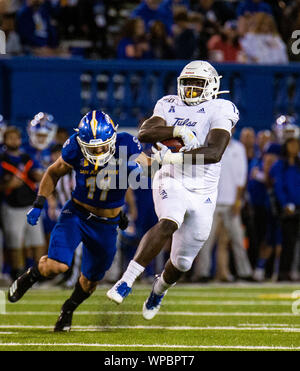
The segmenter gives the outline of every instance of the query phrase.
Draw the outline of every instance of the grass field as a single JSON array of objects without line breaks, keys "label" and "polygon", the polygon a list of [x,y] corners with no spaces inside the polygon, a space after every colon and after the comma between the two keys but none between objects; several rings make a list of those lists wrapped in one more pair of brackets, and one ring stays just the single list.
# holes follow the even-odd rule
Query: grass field
[{"label": "grass field", "polygon": [[[53,333],[53,326],[58,316],[62,303],[70,295],[70,291],[44,287],[33,289],[26,294],[21,301],[15,304],[6,303],[6,314],[0,314],[0,350],[129,350],[165,351],[178,350],[184,351],[213,350],[300,350],[300,314],[296,315],[292,313],[293,292],[300,288],[295,285],[240,284],[232,285],[180,285],[170,290],[164,300],[160,313],[151,321],[145,321],[141,314],[142,305],[150,290],[150,286],[135,286],[133,292],[120,307],[108,301],[105,295],[108,287],[99,286],[94,295],[78,308],[74,315],[71,333]],[[300,313],[300,302],[298,308]]]}]

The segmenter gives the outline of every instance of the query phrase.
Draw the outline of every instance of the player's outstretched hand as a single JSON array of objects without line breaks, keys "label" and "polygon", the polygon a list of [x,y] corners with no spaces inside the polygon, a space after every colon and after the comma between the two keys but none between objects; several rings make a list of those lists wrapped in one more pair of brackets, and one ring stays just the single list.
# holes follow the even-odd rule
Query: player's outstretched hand
[{"label": "player's outstretched hand", "polygon": [[184,143],[184,147],[181,148],[180,151],[181,152],[189,151],[200,147],[200,144],[195,134],[186,126],[175,126],[174,129],[173,133],[173,137],[181,137]]},{"label": "player's outstretched hand", "polygon": [[27,214],[27,222],[31,225],[33,226],[37,224],[41,213],[42,209],[38,208],[32,208]]}]

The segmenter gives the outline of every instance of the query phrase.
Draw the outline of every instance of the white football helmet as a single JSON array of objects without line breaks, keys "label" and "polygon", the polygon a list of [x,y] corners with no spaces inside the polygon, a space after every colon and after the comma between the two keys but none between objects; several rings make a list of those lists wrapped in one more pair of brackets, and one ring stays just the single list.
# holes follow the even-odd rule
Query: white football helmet
[{"label": "white football helmet", "polygon": [[197,105],[205,101],[209,100],[214,99],[220,94],[225,93],[229,93],[229,91],[219,91],[220,85],[220,80],[222,76],[219,76],[217,72],[213,66],[208,62],[199,60],[191,62],[185,66],[177,80],[178,92],[179,97],[188,105]]}]

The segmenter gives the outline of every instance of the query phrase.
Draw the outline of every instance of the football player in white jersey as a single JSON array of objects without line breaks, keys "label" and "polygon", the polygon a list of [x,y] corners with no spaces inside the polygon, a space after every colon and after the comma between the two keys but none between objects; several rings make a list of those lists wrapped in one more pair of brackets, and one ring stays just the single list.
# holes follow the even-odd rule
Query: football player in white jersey
[{"label": "football player in white jersey", "polygon": [[139,138],[140,142],[156,143],[172,138],[181,138],[184,144],[179,153],[172,153],[169,148],[159,143],[159,150],[153,149],[155,158],[163,167],[156,173],[153,182],[153,194],[156,212],[160,221],[145,234],[141,241],[136,253],[122,277],[107,293],[108,298],[119,304],[130,292],[133,284],[136,279],[171,238],[172,242],[170,258],[167,262],[161,275],[156,277],[151,294],[145,302],[143,308],[143,315],[145,319],[152,319],[158,311],[162,300],[168,289],[176,283],[183,273],[189,271],[195,258],[209,236],[212,224],[217,195],[217,190],[220,173],[220,161],[231,137],[231,131],[239,119],[239,113],[235,105],[228,100],[218,99],[218,95],[225,92],[219,91],[221,78],[213,66],[205,61],[194,61],[185,66],[178,79],[178,95],[172,95],[164,97],[158,101],[154,109],[153,116],[144,122],[139,132]]}]

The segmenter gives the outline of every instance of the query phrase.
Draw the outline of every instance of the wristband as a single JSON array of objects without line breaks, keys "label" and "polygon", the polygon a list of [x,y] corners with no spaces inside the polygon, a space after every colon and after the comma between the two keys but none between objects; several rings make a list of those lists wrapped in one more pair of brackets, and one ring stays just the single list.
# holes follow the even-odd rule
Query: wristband
[{"label": "wristband", "polygon": [[171,151],[167,151],[170,152],[166,154],[163,159],[162,164],[169,164],[178,165],[182,164],[184,159],[184,155],[181,151],[181,153],[172,153]]},{"label": "wristband", "polygon": [[36,199],[33,204],[33,207],[36,208],[43,209],[44,205],[46,201],[46,197],[38,195]]}]

